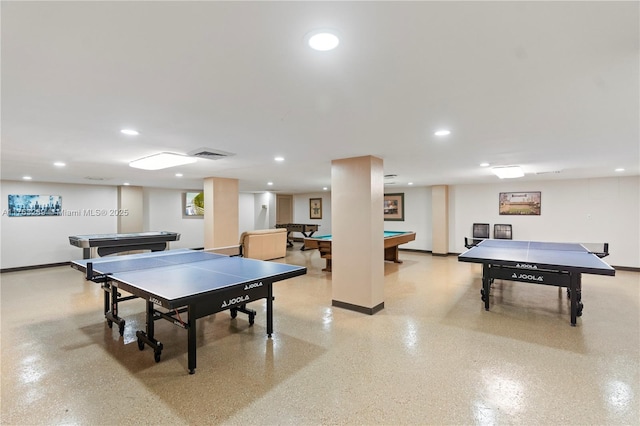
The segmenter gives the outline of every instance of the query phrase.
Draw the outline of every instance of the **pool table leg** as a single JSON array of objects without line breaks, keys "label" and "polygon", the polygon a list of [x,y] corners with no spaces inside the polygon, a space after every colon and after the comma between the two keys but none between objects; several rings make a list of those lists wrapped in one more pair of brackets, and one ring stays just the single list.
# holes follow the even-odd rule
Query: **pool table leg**
[{"label": "pool table leg", "polygon": [[395,246],[385,248],[384,260],[387,261],[392,261],[396,263],[403,263],[399,258],[399,250],[397,245]]},{"label": "pool table leg", "polygon": [[322,271],[331,272],[332,272],[332,259],[330,254],[328,257],[325,257],[326,261],[326,267],[322,269]]}]

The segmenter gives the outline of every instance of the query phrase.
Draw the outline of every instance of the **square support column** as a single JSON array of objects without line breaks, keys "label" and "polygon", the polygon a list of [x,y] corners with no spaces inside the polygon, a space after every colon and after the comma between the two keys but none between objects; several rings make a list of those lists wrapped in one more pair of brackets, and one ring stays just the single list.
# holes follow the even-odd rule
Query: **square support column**
[{"label": "square support column", "polygon": [[205,240],[204,238],[205,249],[225,247],[239,244],[239,187],[237,179],[219,178],[211,177],[204,180],[204,224]]},{"label": "square support column", "polygon": [[432,246],[432,255],[447,256],[449,252],[449,208],[448,185],[438,185],[432,187],[432,231],[433,235]]},{"label": "square support column", "polygon": [[332,160],[331,219],[332,225],[332,305],[369,314],[373,314],[384,308],[384,230],[383,213],[384,183],[383,160],[371,156]]},{"label": "square support column", "polygon": [[127,215],[117,215],[117,233],[135,233],[144,231],[144,215],[143,188],[139,186],[119,186],[117,192],[118,210],[127,210]]}]

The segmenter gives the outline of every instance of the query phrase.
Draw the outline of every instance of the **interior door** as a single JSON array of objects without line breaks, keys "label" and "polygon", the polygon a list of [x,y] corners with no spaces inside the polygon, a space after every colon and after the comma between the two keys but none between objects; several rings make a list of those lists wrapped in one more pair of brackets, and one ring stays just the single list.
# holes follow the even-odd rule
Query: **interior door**
[{"label": "interior door", "polygon": [[276,194],[276,224],[280,224],[293,223],[293,196],[284,194]]}]

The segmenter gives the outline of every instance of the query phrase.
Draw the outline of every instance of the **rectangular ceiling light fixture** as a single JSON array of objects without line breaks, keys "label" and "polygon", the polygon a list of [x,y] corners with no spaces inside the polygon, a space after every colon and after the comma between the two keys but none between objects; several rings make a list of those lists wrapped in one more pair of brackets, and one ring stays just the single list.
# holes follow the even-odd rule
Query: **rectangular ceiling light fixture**
[{"label": "rectangular ceiling light fixture", "polygon": [[156,154],[130,162],[128,166],[146,170],[158,170],[183,165],[193,163],[197,161],[196,158],[174,153],[162,152],[163,153]]},{"label": "rectangular ceiling light fixture", "polygon": [[523,170],[519,166],[505,166],[501,167],[493,167],[492,172],[497,175],[501,179],[517,178],[525,176]]}]

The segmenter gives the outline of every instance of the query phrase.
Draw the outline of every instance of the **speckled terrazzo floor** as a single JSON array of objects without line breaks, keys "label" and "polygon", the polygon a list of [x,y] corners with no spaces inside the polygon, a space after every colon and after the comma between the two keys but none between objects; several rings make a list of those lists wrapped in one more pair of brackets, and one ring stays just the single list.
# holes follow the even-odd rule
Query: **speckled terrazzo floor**
[{"label": "speckled terrazzo floor", "polygon": [[274,338],[266,338],[264,300],[250,306],[259,312],[252,328],[244,315],[232,320],[226,311],[198,321],[198,364],[195,376],[187,373],[186,332],[165,321],[156,322],[156,335],[165,343],[161,363],[154,362],[151,350],[138,351],[134,331],[144,328],[144,302],[137,300],[121,304],[120,314],[128,320],[123,338],[102,319],[102,293],[96,284],[84,281],[82,274],[66,266],[1,274],[1,424],[63,424],[257,424],[261,425],[376,424],[563,424],[638,424],[640,417],[640,272],[618,271],[616,277],[583,276],[584,315],[571,328],[565,291],[554,287],[496,281],[489,312],[485,312],[479,295],[481,266],[459,263],[455,256],[441,257],[401,251],[402,265],[385,263],[385,309],[373,316],[331,307],[331,275],[321,271],[324,263],[316,251],[300,251],[297,246],[289,251],[285,262],[308,266],[308,275],[275,284]]}]

